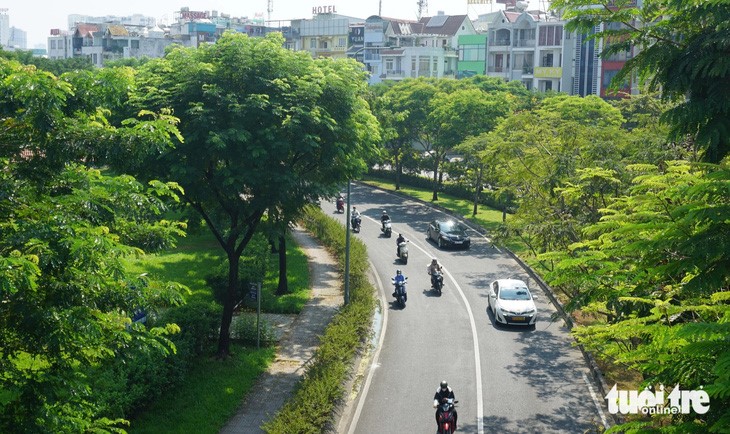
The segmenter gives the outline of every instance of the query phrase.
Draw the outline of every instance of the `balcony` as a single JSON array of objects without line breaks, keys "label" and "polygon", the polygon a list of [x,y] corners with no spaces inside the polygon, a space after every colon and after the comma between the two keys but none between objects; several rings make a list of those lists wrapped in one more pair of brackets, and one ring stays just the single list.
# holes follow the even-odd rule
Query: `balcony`
[{"label": "balcony", "polygon": [[536,46],[536,40],[534,39],[518,39],[514,41],[514,47],[524,48],[525,47],[531,48]]},{"label": "balcony", "polygon": [[489,46],[492,47],[498,47],[496,46],[503,47],[509,47],[510,45],[510,39],[507,39],[502,38],[494,40],[493,40],[489,42]]},{"label": "balcony", "polygon": [[405,71],[401,70],[386,70],[386,77],[389,78],[404,78],[406,74],[405,75]]}]

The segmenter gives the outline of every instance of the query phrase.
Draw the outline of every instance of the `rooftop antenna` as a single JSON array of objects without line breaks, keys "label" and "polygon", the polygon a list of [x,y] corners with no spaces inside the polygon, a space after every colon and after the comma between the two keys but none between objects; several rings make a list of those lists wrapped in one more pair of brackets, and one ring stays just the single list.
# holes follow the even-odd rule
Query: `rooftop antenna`
[{"label": "rooftop antenna", "polygon": [[273,0],[268,0],[267,11],[268,21],[271,21],[271,14],[273,11]]},{"label": "rooftop antenna", "polygon": [[418,7],[417,18],[419,21],[423,15],[428,15],[428,4],[427,0],[418,0],[417,3]]}]

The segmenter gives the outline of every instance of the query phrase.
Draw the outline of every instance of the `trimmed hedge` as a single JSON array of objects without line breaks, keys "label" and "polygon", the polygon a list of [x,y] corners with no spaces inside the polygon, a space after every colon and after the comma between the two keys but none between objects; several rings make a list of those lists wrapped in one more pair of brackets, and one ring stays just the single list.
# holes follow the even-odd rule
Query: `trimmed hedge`
[{"label": "trimmed hedge", "polygon": [[[369,266],[365,245],[355,237],[351,237],[350,254],[350,303],[342,308],[334,318],[321,338],[320,345],[296,391],[279,413],[262,427],[269,434],[321,433],[333,421],[335,408],[343,399],[345,395],[344,385],[348,377],[356,352],[362,349],[367,341],[375,306],[375,289],[370,283],[366,275]],[[345,230],[341,224],[324,214],[319,208],[310,207],[303,216],[303,225],[338,258],[342,270],[344,270],[345,247]]]}]

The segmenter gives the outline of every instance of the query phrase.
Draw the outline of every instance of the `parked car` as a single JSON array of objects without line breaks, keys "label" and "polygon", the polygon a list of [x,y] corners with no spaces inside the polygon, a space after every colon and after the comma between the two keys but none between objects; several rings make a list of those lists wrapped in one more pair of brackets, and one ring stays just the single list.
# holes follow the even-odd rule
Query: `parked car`
[{"label": "parked car", "polygon": [[537,311],[534,301],[534,297],[527,286],[523,281],[515,279],[499,279],[492,282],[489,287],[488,301],[488,305],[494,316],[496,322],[504,324],[517,324],[534,326],[536,321]]},{"label": "parked car", "polygon": [[431,222],[428,227],[427,232],[428,238],[432,240],[437,244],[439,248],[450,247],[462,247],[466,249],[470,248],[470,238],[466,232],[466,226],[453,220],[438,220],[438,219]]}]

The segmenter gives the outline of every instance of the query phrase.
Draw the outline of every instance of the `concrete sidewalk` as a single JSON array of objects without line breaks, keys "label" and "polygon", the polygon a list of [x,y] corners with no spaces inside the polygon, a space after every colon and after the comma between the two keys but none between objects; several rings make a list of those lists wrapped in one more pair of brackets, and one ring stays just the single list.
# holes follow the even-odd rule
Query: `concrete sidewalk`
[{"label": "concrete sidewalk", "polygon": [[297,227],[291,232],[308,257],[312,288],[310,299],[285,332],[278,344],[275,360],[265,373],[261,376],[243,402],[237,413],[219,433],[224,434],[239,434],[264,433],[260,426],[272,418],[281,409],[292,393],[304,373],[306,365],[312,357],[319,344],[319,338],[343,302],[341,287],[341,278],[336,261],[329,253],[301,228]]}]

